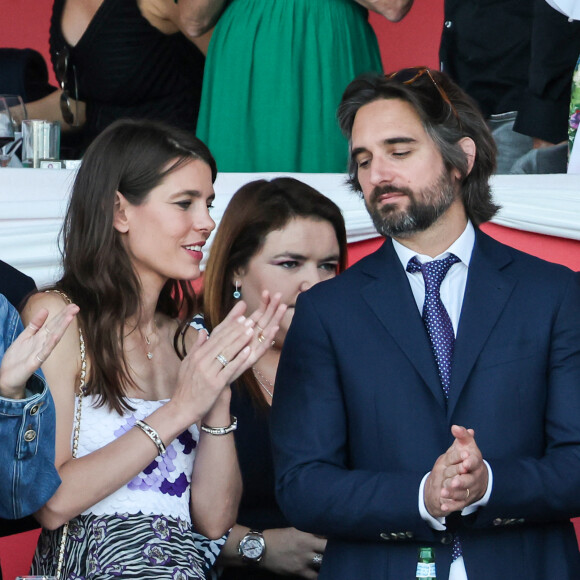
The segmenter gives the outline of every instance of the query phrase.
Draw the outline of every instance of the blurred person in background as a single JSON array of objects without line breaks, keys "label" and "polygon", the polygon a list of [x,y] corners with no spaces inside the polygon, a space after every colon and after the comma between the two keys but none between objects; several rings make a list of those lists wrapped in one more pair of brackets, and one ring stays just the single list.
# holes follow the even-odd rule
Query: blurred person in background
[{"label": "blurred person in background", "polygon": [[213,25],[219,15],[208,51],[197,134],[210,147],[222,171],[235,172],[276,171],[303,172],[345,172],[347,162],[347,151],[335,119],[335,111],[345,87],[355,75],[369,71],[383,71],[377,39],[368,21],[368,8],[393,21],[400,20],[413,4],[410,0],[179,0],[182,28],[189,37],[194,39]]},{"label": "blurred person in background", "polygon": [[[200,49],[179,32],[178,19],[178,7],[171,0],[54,0],[50,28],[50,50],[52,62],[60,88],[52,94],[28,105],[28,117],[61,121],[65,144],[74,148],[68,155],[77,157],[101,131],[118,118],[143,118],[163,121],[186,130],[195,131],[199,106],[204,63],[204,55]],[[202,50],[206,49],[207,37],[197,41]],[[73,128],[78,135],[68,136]]]}]

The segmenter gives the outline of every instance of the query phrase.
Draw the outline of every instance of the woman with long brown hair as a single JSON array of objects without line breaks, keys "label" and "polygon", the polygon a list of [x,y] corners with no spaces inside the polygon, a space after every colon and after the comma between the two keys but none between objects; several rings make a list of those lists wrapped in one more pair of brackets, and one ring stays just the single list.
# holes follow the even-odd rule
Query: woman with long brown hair
[{"label": "woman with long brown hair", "polygon": [[274,347],[240,377],[232,390],[232,413],[239,416],[241,425],[235,436],[244,487],[237,523],[233,528],[218,561],[225,569],[221,578],[225,580],[296,578],[316,578],[327,540],[291,528],[277,505],[274,495],[274,482],[269,433],[270,406],[275,392],[275,375],[285,335],[291,322],[297,295],[317,283],[333,277],[346,267],[346,235],[344,223],[340,210],[332,201],[306,184],[291,178],[278,178],[271,181],[254,181],[242,187],[232,198],[223,216],[211,249],[205,276],[204,307],[205,319],[209,328],[218,328],[230,309],[242,298],[250,308],[258,305],[263,291],[282,293],[282,300],[288,307],[275,338]]},{"label": "woman with long brown hair", "polygon": [[206,331],[197,332],[188,325],[196,307],[190,281],[199,278],[203,247],[215,225],[209,214],[214,197],[215,163],[207,147],[194,136],[155,122],[124,120],[111,125],[89,147],[76,178],[64,226],[64,274],[51,291],[33,296],[25,307],[24,318],[29,320],[40,307],[48,308],[51,317],[69,299],[80,307],[80,313],[42,368],[52,389],[57,412],[56,465],[63,484],[36,516],[44,527],[33,563],[33,572],[68,578],[202,578],[219,548],[208,540],[202,545],[195,539],[194,530],[216,541],[234,524],[241,487],[232,433],[238,424],[230,412],[230,383],[257,361],[275,335],[284,310],[279,298],[266,295],[249,317],[244,304],[234,307],[208,339]]}]

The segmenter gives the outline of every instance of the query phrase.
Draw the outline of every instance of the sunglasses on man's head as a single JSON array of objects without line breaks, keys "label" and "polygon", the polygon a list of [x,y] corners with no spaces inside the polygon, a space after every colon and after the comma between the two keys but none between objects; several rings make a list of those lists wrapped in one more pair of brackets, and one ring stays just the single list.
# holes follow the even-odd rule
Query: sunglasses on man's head
[{"label": "sunglasses on man's head", "polygon": [[445,91],[435,80],[430,69],[426,67],[413,67],[402,69],[386,76],[386,78],[396,80],[406,85],[411,85],[420,78],[425,75],[427,75],[443,100],[450,108],[457,121],[461,124],[458,112]]}]

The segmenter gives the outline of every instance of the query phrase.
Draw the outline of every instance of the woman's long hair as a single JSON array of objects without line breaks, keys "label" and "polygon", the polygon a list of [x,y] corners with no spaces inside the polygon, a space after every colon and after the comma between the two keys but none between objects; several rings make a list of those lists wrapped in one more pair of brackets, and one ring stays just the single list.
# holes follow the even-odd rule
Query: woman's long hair
[{"label": "woman's long hair", "polygon": [[[268,233],[282,229],[294,218],[304,218],[329,222],[334,229],[339,246],[339,262],[337,270],[341,272],[346,268],[347,254],[347,243],[344,219],[338,206],[328,198],[306,184],[293,178],[277,178],[270,181],[259,180],[248,183],[238,190],[229,203],[221,220],[211,248],[204,276],[204,312],[206,324],[210,331],[221,322],[235,303],[233,278],[236,271],[243,271],[251,260],[262,248]],[[266,405],[252,371],[248,370],[242,376],[239,382],[247,388],[256,405]]]},{"label": "woman's long hair", "polygon": [[[139,120],[121,120],[112,124],[95,139],[84,156],[74,184],[62,231],[63,276],[54,287],[68,295],[80,308],[77,318],[82,329],[90,362],[90,376],[87,382],[87,392],[98,396],[100,405],[106,404],[120,413],[131,408],[126,398],[127,387],[135,386],[124,353],[124,334],[126,319],[139,314],[142,302],[142,288],[119,234],[114,227],[116,192],[120,192],[132,205],[141,205],[148,195],[168,174],[192,160],[201,160],[210,166],[214,182],[217,174],[215,161],[206,146],[193,135],[158,122]],[[196,309],[195,296],[190,280],[169,279],[160,293],[156,311],[180,320],[174,339],[174,348],[180,357],[184,356],[183,346],[178,343]]]}]

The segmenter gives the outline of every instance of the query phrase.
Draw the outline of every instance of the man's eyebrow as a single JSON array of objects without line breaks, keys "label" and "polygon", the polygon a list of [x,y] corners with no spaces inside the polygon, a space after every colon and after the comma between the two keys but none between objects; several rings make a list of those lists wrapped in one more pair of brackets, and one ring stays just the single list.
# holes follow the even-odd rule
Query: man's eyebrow
[{"label": "man's eyebrow", "polygon": [[[394,145],[404,143],[402,144],[415,143],[417,139],[410,137],[402,137],[398,137],[388,138],[383,141],[383,145]],[[351,153],[351,157],[354,158],[360,154],[368,151],[368,149],[364,147],[358,147],[353,149]]]}]

